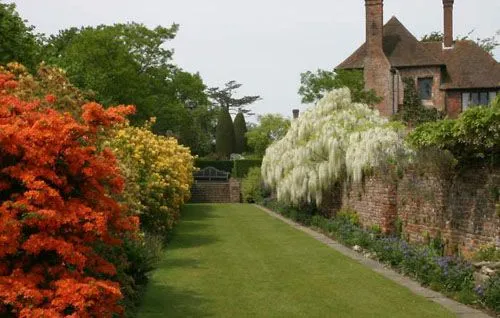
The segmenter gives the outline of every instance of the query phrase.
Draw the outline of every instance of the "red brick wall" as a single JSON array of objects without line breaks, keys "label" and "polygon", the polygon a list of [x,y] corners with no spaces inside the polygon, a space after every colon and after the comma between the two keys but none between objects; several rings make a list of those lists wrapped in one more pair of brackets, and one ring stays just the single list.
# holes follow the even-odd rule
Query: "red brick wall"
[{"label": "red brick wall", "polygon": [[489,170],[485,168],[477,168],[459,172],[446,177],[412,171],[407,171],[402,178],[395,182],[379,176],[374,176],[366,179],[364,183],[350,186],[337,187],[333,191],[338,199],[340,192],[341,202],[331,206],[340,207],[348,207],[357,211],[360,217],[361,224],[367,228],[378,224],[385,232],[394,230],[395,222],[398,218],[402,222],[404,235],[411,241],[423,242],[430,238],[440,237],[445,241],[448,252],[454,252],[458,249],[464,253],[469,253],[482,245],[489,244],[495,244],[500,247],[500,204],[498,196],[500,189],[500,169]]},{"label": "red brick wall", "polygon": [[398,103],[403,104],[404,92],[404,85],[402,79],[409,77],[414,79],[417,86],[418,86],[418,78],[433,77],[432,99],[428,101],[422,101],[425,107],[432,107],[436,108],[441,111],[445,111],[445,91],[440,90],[441,80],[441,71],[440,67],[420,67],[418,68],[404,68],[398,69],[400,75],[399,90],[399,95],[400,99]]},{"label": "red brick wall", "polygon": [[446,94],[446,111],[447,115],[451,118],[457,118],[460,113],[461,113],[462,109],[462,101],[461,92],[453,91],[448,91]]},{"label": "red brick wall", "polygon": [[191,189],[191,203],[240,203],[240,183],[235,179],[231,179],[226,182],[204,181],[196,181],[193,185]]},{"label": "red brick wall", "polygon": [[367,55],[364,62],[364,77],[366,89],[373,89],[377,95],[383,98],[381,102],[376,107],[379,111],[381,115],[387,117],[393,115],[392,104],[393,97],[392,82],[392,75],[390,71],[391,67],[389,62],[381,48],[377,50],[373,50],[369,53]]},{"label": "red brick wall", "polygon": [[380,177],[374,176],[368,178],[361,184],[355,184],[345,187],[342,196],[342,207],[355,210],[359,216],[361,224],[367,227],[378,226],[385,232],[390,232],[393,228],[394,222],[397,217],[396,194],[397,189],[394,183],[384,181]]}]

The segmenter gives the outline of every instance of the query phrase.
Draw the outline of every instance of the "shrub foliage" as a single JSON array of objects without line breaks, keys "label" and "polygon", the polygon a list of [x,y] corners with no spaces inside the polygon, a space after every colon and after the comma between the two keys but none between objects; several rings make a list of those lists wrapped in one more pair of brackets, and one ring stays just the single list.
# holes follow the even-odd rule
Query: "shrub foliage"
[{"label": "shrub foliage", "polygon": [[105,251],[121,244],[123,238],[136,232],[138,223],[137,218],[126,214],[124,208],[110,196],[123,190],[124,182],[115,158],[109,149],[100,150],[95,146],[99,131],[118,122],[124,122],[124,115],[133,112],[133,107],[122,106],[106,110],[94,102],[83,106],[82,122],[78,122],[68,114],[61,114],[52,109],[38,110],[49,107],[54,98],[49,96],[41,101],[25,101],[11,94],[19,84],[11,73],[1,72],[0,77],[0,301],[0,313],[32,317],[72,315],[109,317],[122,310],[118,303],[122,296],[119,285],[116,281],[116,267],[98,252],[98,248]]},{"label": "shrub foliage", "polygon": [[498,161],[498,157],[500,153],[500,98],[498,98],[489,106],[480,106],[471,108],[462,113],[457,120],[448,119],[436,122],[423,124],[415,129],[408,137],[409,142],[417,148],[435,148],[450,151],[455,157],[463,162],[472,161],[482,158],[492,159]]},{"label": "shrub foliage", "polygon": [[127,181],[125,190],[122,197],[123,201],[127,204],[134,214],[140,215],[141,227],[146,232],[158,235],[166,235],[172,229],[180,214],[180,207],[190,198],[190,187],[193,181],[194,159],[188,148],[179,145],[175,138],[160,136],[153,134],[148,125],[141,127],[134,127],[126,125],[117,131],[111,139],[105,143],[111,147],[118,158]]},{"label": "shrub foliage", "polygon": [[261,175],[261,169],[258,167],[253,167],[249,169],[247,176],[242,180],[242,197],[244,202],[254,203],[262,201],[263,197],[263,193],[262,184],[263,183]]},{"label": "shrub foliage", "polygon": [[404,95],[403,106],[395,116],[395,118],[402,121],[411,127],[427,122],[431,122],[439,120],[443,118],[443,114],[435,108],[428,108],[423,105],[421,100],[417,91],[415,82],[413,78],[403,78],[404,90]]}]

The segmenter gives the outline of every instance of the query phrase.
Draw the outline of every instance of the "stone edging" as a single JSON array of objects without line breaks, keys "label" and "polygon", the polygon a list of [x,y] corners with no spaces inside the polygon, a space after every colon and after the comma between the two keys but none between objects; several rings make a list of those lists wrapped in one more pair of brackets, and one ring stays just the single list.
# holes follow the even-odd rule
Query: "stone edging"
[{"label": "stone edging", "polygon": [[448,298],[442,294],[421,286],[418,282],[400,274],[395,271],[372,259],[367,258],[360,254],[328,237],[327,236],[312,229],[299,224],[276,213],[258,204],[254,204],[254,206],[274,217],[309,235],[339,252],[344,255],[366,266],[372,270],[393,281],[407,288],[414,293],[428,299],[441,305],[459,317],[464,318],[490,318],[492,317],[483,312],[460,303]]}]

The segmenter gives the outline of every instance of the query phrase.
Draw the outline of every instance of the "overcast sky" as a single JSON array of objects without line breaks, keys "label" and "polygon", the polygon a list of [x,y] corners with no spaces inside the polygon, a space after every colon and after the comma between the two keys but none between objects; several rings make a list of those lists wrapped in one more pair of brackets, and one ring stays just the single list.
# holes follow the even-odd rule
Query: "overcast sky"
[{"label": "overcast sky", "polygon": [[[133,21],[143,23],[151,27],[158,25],[167,26],[175,22],[181,25],[176,39],[166,45],[175,49],[174,62],[189,72],[199,72],[208,86],[220,86],[232,79],[244,84],[240,92],[247,95],[260,95],[264,99],[254,105],[253,109],[260,114],[272,112],[290,116],[292,108],[305,109],[297,93],[300,82],[300,73],[308,70],[323,69],[332,69],[364,42],[364,0],[162,0],[24,0],[8,1],[16,3],[20,14],[41,33],[50,34],[72,26],[109,24]],[[394,15],[418,38],[427,33],[442,30],[442,0],[384,0],[384,22]],[[476,37],[489,37],[500,29],[500,0],[456,0],[455,5],[454,23],[456,35],[465,35],[474,28]],[[495,50],[495,58],[500,59],[500,49]]]}]

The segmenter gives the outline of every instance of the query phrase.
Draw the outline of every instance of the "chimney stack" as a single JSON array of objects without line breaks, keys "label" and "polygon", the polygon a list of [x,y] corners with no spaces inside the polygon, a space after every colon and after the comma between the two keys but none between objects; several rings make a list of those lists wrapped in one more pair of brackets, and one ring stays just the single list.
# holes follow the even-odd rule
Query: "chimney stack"
[{"label": "chimney stack", "polygon": [[443,43],[445,48],[449,48],[453,47],[453,10],[454,0],[443,0],[444,14],[444,43]]},{"label": "chimney stack", "polygon": [[369,52],[370,51],[382,49],[383,45],[383,0],[365,0],[366,12],[366,40]]},{"label": "chimney stack", "polygon": [[292,110],[293,114],[293,119],[297,119],[299,116],[299,109],[294,109]]}]

